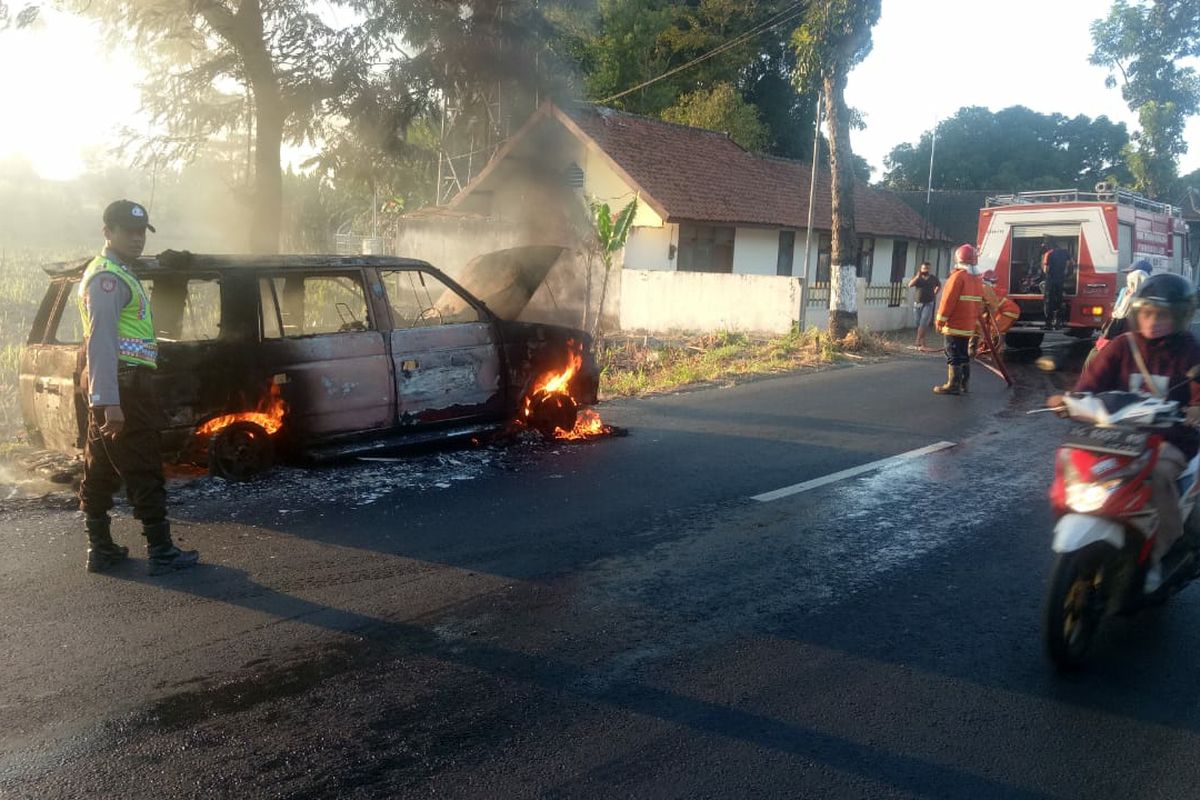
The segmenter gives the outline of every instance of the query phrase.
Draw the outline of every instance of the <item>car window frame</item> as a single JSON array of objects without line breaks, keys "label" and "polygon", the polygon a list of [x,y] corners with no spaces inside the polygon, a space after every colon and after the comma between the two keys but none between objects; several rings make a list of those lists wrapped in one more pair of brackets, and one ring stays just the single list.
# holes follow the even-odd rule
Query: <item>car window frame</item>
[{"label": "car window frame", "polygon": [[[324,266],[314,266],[289,269],[262,269],[255,272],[255,284],[258,289],[257,303],[258,309],[258,329],[260,342],[299,341],[316,337],[363,333],[381,334],[385,332],[380,323],[380,315],[372,299],[371,283],[369,271],[362,268],[343,268]],[[275,283],[275,279],[300,278],[305,280],[311,277],[353,277],[359,281],[369,326],[363,331],[332,331],[294,335],[287,334],[283,325],[281,300]],[[271,284],[272,296],[280,332],[279,338],[266,337],[261,285],[261,280],[266,280]]]},{"label": "car window frame", "polygon": [[475,323],[455,323],[459,324],[477,324],[482,323],[493,325],[498,319],[487,305],[464,287],[445,274],[433,268],[419,265],[388,265],[375,267],[376,277],[382,289],[381,301],[389,319],[389,331],[405,331],[413,328],[398,325],[394,307],[384,277],[385,273],[396,272],[420,272],[432,277],[454,292],[476,310],[480,318]]}]

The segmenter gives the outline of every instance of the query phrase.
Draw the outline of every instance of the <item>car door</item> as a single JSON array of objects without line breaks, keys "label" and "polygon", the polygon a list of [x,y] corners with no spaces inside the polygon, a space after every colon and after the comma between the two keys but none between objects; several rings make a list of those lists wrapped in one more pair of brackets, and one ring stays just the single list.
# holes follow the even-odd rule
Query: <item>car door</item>
[{"label": "car door", "polygon": [[81,449],[86,408],[80,389],[81,353],[83,329],[75,298],[79,275],[54,279],[48,288],[33,323],[27,344],[20,352],[18,381],[21,410],[28,431],[33,442],[47,449],[70,453]]},{"label": "car door", "polygon": [[432,272],[417,267],[378,270],[392,316],[389,346],[395,378],[398,422],[402,427],[503,417],[506,410],[499,343],[492,316],[468,293]]},{"label": "car door", "polygon": [[362,271],[315,268],[282,271],[258,276],[261,316],[262,357],[288,406],[284,425],[302,441],[332,436],[380,430],[392,426],[395,414],[395,399],[387,342],[366,297]]}]

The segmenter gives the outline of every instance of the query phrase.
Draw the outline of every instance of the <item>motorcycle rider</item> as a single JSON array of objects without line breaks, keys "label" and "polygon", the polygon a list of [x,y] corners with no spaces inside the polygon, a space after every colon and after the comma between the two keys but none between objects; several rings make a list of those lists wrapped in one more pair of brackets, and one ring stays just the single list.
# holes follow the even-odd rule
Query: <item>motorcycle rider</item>
[{"label": "motorcycle rider", "polygon": [[946,281],[941,293],[935,324],[937,330],[944,338],[948,369],[948,376],[945,384],[933,387],[933,393],[955,395],[967,393],[970,376],[970,340],[975,334],[982,307],[982,281],[974,271],[978,261],[976,249],[971,244],[964,244],[956,249],[954,257],[954,269]]},{"label": "motorcycle rider", "polygon": [[[1086,365],[1075,387],[1075,392],[1138,391],[1177,401],[1186,409],[1187,425],[1174,427],[1165,432],[1152,477],[1153,502],[1159,515],[1151,566],[1147,572],[1145,590],[1149,594],[1162,584],[1162,559],[1183,534],[1176,481],[1200,447],[1200,436],[1194,428],[1200,424],[1200,385],[1187,379],[1187,371],[1200,362],[1200,345],[1188,329],[1197,304],[1196,290],[1189,280],[1177,274],[1162,273],[1146,278],[1130,305],[1131,321],[1130,330],[1114,339]],[[1062,406],[1062,395],[1048,398],[1047,406]]]}]

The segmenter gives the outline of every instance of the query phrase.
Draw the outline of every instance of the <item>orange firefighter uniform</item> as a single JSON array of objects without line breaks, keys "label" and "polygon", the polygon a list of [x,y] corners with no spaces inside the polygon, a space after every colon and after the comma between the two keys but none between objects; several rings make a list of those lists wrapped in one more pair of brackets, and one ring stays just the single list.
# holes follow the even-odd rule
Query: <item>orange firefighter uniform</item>
[{"label": "orange firefighter uniform", "polygon": [[947,279],[941,293],[936,319],[936,326],[939,332],[946,336],[969,338],[974,335],[982,307],[983,295],[983,284],[981,278],[967,269],[956,268]]},{"label": "orange firefighter uniform", "polygon": [[1003,335],[1014,325],[1020,315],[1019,305],[1009,297],[997,293],[995,289],[985,283],[982,288],[982,293],[984,306],[994,321],[999,334]]}]

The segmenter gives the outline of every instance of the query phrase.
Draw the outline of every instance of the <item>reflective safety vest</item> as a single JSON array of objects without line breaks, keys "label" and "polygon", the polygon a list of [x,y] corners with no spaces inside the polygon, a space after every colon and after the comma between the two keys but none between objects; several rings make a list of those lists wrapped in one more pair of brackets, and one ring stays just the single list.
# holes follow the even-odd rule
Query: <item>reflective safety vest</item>
[{"label": "reflective safety vest", "polygon": [[110,274],[127,285],[131,292],[131,300],[120,310],[117,322],[118,346],[118,360],[133,365],[156,367],[157,353],[157,344],[151,311],[150,299],[139,281],[120,264],[100,254],[90,262],[83,275],[78,289],[77,300],[85,331],[91,330],[90,310],[88,304],[87,288],[91,280],[103,273]]},{"label": "reflective safety vest", "polygon": [[936,320],[937,329],[945,335],[969,337],[974,335],[983,304],[983,285],[981,277],[973,274],[966,268],[956,268],[945,282],[940,297]]}]

